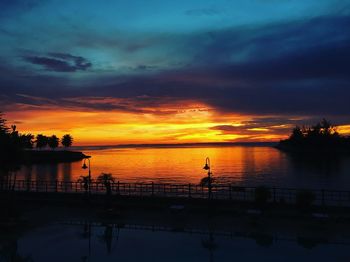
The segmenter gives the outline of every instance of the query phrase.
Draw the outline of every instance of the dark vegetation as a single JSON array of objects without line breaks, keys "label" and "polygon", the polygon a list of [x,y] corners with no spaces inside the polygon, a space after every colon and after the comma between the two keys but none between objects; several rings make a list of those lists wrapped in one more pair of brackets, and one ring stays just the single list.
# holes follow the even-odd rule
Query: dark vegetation
[{"label": "dark vegetation", "polygon": [[[79,160],[85,157],[81,152],[61,151],[53,152],[58,147],[60,142],[65,149],[71,146],[73,142],[72,136],[68,134],[64,135],[61,140],[56,135],[46,136],[42,134],[38,134],[36,137],[32,134],[28,134],[20,133],[15,125],[9,127],[6,121],[0,113],[0,162],[7,165],[11,163],[32,162],[39,162],[44,161],[55,162]],[[40,150],[31,150],[35,147]],[[50,148],[50,151],[44,150]]]},{"label": "dark vegetation", "polygon": [[295,152],[326,152],[333,153],[350,152],[350,137],[340,135],[337,131],[337,127],[326,120],[324,118],[322,121],[310,127],[305,126],[301,127],[297,126],[292,130],[292,133],[288,139],[280,141],[276,148],[286,151]]}]

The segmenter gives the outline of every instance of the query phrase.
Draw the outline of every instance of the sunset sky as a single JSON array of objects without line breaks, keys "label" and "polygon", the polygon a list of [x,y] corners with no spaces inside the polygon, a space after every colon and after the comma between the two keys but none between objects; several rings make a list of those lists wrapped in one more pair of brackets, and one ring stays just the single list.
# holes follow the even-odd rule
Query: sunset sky
[{"label": "sunset sky", "polygon": [[77,145],[98,145],[136,143],[180,143],[195,142],[276,141],[287,136],[295,125],[311,124],[325,117],[339,126],[342,133],[350,133],[350,0],[182,0],[173,1],[163,0],[94,1],[84,0],[0,0],[0,109],[11,124],[15,123],[20,131],[25,132],[63,135],[67,133],[72,134]]}]

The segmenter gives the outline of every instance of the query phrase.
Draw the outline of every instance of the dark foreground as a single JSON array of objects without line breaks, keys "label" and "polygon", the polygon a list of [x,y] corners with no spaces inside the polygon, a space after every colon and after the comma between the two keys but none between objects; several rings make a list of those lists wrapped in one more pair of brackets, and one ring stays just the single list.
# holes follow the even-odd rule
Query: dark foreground
[{"label": "dark foreground", "polygon": [[8,192],[1,195],[1,208],[4,212],[1,218],[0,231],[0,261],[179,261],[297,261],[349,261],[350,257],[348,250],[350,246],[350,209],[328,209],[312,208],[308,210],[300,210],[295,207],[274,205],[258,207],[254,204],[215,202],[209,203],[205,200],[199,200],[117,197],[106,199],[105,195],[95,196],[89,203],[84,195],[74,197],[38,194],[30,198],[24,194],[13,195]]}]

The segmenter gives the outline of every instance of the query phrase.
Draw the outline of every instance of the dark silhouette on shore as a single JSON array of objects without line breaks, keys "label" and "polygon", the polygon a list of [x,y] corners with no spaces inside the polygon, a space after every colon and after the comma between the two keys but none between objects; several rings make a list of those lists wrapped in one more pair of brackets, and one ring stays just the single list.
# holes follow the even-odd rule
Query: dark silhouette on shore
[{"label": "dark silhouette on shore", "polygon": [[34,136],[31,134],[22,134],[18,132],[16,126],[14,125],[9,128],[6,123],[6,121],[0,113],[0,161],[3,161],[5,163],[14,162],[14,160],[21,158],[25,149],[33,149],[33,140]]},{"label": "dark silhouette on shore", "polygon": [[98,176],[97,181],[97,182],[101,184],[105,187],[107,197],[112,195],[112,184],[115,181],[113,175],[110,173],[102,173]]},{"label": "dark silhouette on shore", "polygon": [[[80,160],[86,157],[83,153],[70,151],[54,151],[59,145],[60,139],[55,135],[48,137],[42,134],[38,134],[35,138],[33,134],[26,134],[20,133],[15,125],[8,127],[6,119],[0,113],[0,162],[7,165],[14,163],[55,162],[67,162]],[[72,145],[73,139],[71,135],[67,134],[62,137],[61,142],[66,149]],[[34,146],[40,150],[32,150]],[[52,150],[45,150],[48,146]]]},{"label": "dark silhouette on shore", "polygon": [[59,138],[55,135],[51,135],[53,136],[49,137],[48,142],[49,147],[53,150],[59,146],[59,142],[60,142]]},{"label": "dark silhouette on shore", "polygon": [[285,140],[281,140],[276,147],[284,151],[291,152],[307,152],[318,153],[316,152],[325,153],[327,152],[332,153],[350,153],[350,137],[340,135],[337,131],[337,127],[325,119],[316,124],[310,127],[303,126],[303,127],[296,126],[292,131],[292,133],[289,138]]},{"label": "dark silhouette on shore", "polygon": [[61,144],[66,148],[71,147],[73,142],[73,137],[71,135],[67,134],[63,136],[61,140]]},{"label": "dark silhouette on shore", "polygon": [[48,144],[48,139],[45,135],[39,134],[36,137],[36,148],[40,149],[45,148]]}]

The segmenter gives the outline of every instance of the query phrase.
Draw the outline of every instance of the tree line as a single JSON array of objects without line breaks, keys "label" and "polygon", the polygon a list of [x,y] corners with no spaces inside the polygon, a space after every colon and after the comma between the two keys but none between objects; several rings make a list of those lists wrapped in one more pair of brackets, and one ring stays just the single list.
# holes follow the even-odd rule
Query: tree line
[{"label": "tree line", "polygon": [[73,138],[70,134],[66,134],[60,139],[55,135],[50,136],[46,136],[42,134],[37,134],[35,142],[36,148],[40,149],[48,147],[54,150],[54,149],[58,147],[60,143],[63,147],[67,148],[73,145]]},{"label": "tree line", "polygon": [[337,127],[327,120],[323,118],[323,120],[311,126],[302,126],[304,127],[297,126],[293,129],[291,134],[288,139],[280,141],[279,147],[300,148],[308,148],[310,149],[315,148],[331,149],[333,148],[350,149],[350,137],[348,136],[340,135],[338,131],[337,132]]},{"label": "tree line", "polygon": [[73,143],[73,139],[71,135],[67,134],[60,139],[55,135],[50,136],[46,136],[41,134],[35,136],[31,134],[20,133],[17,129],[16,125],[8,126],[6,120],[0,112],[0,155],[2,160],[10,159],[14,159],[20,155],[23,150],[27,149],[31,149],[35,147],[41,149],[48,147],[53,150],[58,147],[60,143],[66,148],[70,147]]}]

